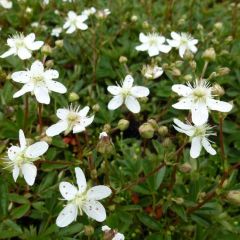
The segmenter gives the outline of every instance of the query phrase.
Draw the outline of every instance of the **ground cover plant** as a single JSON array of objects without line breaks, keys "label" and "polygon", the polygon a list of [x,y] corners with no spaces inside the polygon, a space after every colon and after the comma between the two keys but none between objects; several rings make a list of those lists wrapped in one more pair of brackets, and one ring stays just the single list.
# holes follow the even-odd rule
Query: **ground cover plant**
[{"label": "ground cover plant", "polygon": [[240,186],[239,182],[240,124],[239,112],[240,104],[240,54],[239,25],[240,5],[237,1],[204,0],[200,1],[122,0],[81,0],[37,0],[0,0],[0,197],[0,239],[88,239],[121,240],[125,239],[168,240],[172,239],[195,240],[238,240],[240,233]]}]

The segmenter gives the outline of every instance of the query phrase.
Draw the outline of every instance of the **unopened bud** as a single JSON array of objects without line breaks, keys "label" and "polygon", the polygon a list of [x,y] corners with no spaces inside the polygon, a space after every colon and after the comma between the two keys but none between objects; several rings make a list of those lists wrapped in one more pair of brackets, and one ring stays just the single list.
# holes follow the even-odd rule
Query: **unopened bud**
[{"label": "unopened bud", "polygon": [[218,22],[214,24],[214,28],[219,31],[223,28],[223,23],[222,22]]},{"label": "unopened bud", "polygon": [[92,172],[90,174],[92,179],[97,179],[98,173],[97,175],[97,171],[98,170],[94,169],[90,171]]},{"label": "unopened bud", "polygon": [[103,132],[109,133],[111,129],[111,125],[109,124],[105,124],[103,128]]},{"label": "unopened bud", "polygon": [[214,84],[212,88],[212,94],[215,95],[219,96],[223,96],[225,93],[224,89],[218,84]]},{"label": "unopened bud", "polygon": [[147,122],[151,124],[155,131],[156,130],[158,129],[158,125],[155,119],[149,119]]},{"label": "unopened bud", "polygon": [[76,93],[75,92],[71,92],[71,94],[70,92],[68,98],[70,102],[73,102],[79,100],[79,95]]},{"label": "unopened bud", "polygon": [[187,82],[193,81],[192,80],[192,75],[190,74],[188,74],[184,76],[183,79]]},{"label": "unopened bud", "polygon": [[45,44],[41,49],[41,51],[43,54],[50,55],[52,52],[52,48],[47,44]]},{"label": "unopened bud", "polygon": [[94,229],[91,225],[88,225],[84,226],[84,234],[87,236],[92,236],[94,233]]},{"label": "unopened bud", "polygon": [[129,121],[125,119],[120,119],[117,126],[120,131],[125,131],[129,126]]},{"label": "unopened bud", "polygon": [[176,204],[180,205],[184,203],[184,199],[180,197],[176,198],[172,198],[171,200],[175,202],[176,202]]},{"label": "unopened bud", "polygon": [[194,56],[192,52],[187,49],[184,54],[184,59],[188,61],[195,59],[194,58]]},{"label": "unopened bud", "polygon": [[149,28],[149,23],[146,21],[144,21],[142,25],[142,27],[146,29]]},{"label": "unopened bud", "polygon": [[168,138],[166,138],[163,140],[162,144],[164,147],[168,147],[172,145],[172,140],[171,139],[167,137]]},{"label": "unopened bud", "polygon": [[172,75],[177,77],[181,75],[181,71],[177,68],[173,68],[175,69],[172,69],[171,73]]},{"label": "unopened bud", "polygon": [[101,132],[103,133],[100,133],[99,139],[100,139],[97,145],[96,150],[100,153],[104,155],[108,155],[106,156],[113,154],[115,150],[113,143],[111,139],[107,134],[106,132]]},{"label": "unopened bud", "polygon": [[128,61],[127,57],[123,56],[120,56],[119,61],[121,64],[124,63],[126,63]]},{"label": "unopened bud", "polygon": [[226,197],[227,200],[232,203],[238,205],[240,205],[240,190],[233,190],[229,191]]},{"label": "unopened bud", "polygon": [[55,42],[55,46],[59,48],[62,48],[64,44],[63,40],[56,40]]},{"label": "unopened bud", "polygon": [[153,124],[147,123],[142,124],[139,128],[139,132],[141,136],[142,137],[147,139],[151,139],[154,135],[154,129],[152,125]]},{"label": "unopened bud", "polygon": [[230,69],[227,67],[221,67],[223,68],[219,68],[217,71],[217,72],[219,75],[220,76],[228,75],[230,73]]},{"label": "unopened bud", "polygon": [[212,72],[208,78],[208,80],[212,79],[218,76],[218,74],[216,72]]},{"label": "unopened bud", "polygon": [[199,30],[203,30],[203,26],[201,24],[197,24],[197,29]]},{"label": "unopened bud", "polygon": [[182,173],[187,173],[191,172],[192,168],[192,167],[189,163],[185,163],[179,166],[179,171],[184,172]]},{"label": "unopened bud", "polygon": [[197,65],[196,66],[196,62],[192,60],[192,61],[189,62],[190,66],[193,70],[195,70]]},{"label": "unopened bud", "polygon": [[203,52],[202,57],[205,61],[215,61],[216,57],[216,53],[214,49],[215,48],[211,48],[207,49]]},{"label": "unopened bud", "polygon": [[136,22],[138,19],[139,18],[135,15],[134,14],[131,18],[132,23],[133,22]]},{"label": "unopened bud", "polygon": [[233,41],[233,37],[232,36],[228,36],[225,40],[228,44],[229,43]]},{"label": "unopened bud", "polygon": [[48,68],[52,68],[54,65],[54,61],[52,60],[47,60],[45,63],[46,67]]},{"label": "unopened bud", "polygon": [[52,142],[52,138],[48,136],[44,136],[45,137],[41,138],[41,141],[45,141],[46,142],[50,145]]},{"label": "unopened bud", "polygon": [[100,108],[99,104],[94,104],[96,105],[93,105],[92,109],[94,112],[98,112],[100,109]]},{"label": "unopened bud", "polygon": [[159,135],[164,137],[165,136],[168,134],[168,127],[166,126],[160,126],[158,129],[158,131]]}]

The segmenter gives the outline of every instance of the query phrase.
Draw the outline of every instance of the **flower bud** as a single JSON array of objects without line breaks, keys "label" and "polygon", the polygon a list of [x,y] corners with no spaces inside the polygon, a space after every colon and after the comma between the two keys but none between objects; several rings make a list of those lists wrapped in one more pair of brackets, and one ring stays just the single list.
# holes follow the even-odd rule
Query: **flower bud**
[{"label": "flower bud", "polygon": [[155,131],[156,130],[158,129],[158,125],[155,119],[149,119],[147,122],[151,124]]},{"label": "flower bud", "polygon": [[114,203],[113,205],[111,205],[107,208],[111,211],[115,211],[116,207],[116,205]]},{"label": "flower bud", "polygon": [[194,56],[192,52],[187,49],[184,54],[184,59],[188,61],[195,59],[194,58]]},{"label": "flower bud", "polygon": [[91,170],[90,175],[92,179],[97,179],[98,176],[97,171],[98,170],[95,169]]},{"label": "flower bud", "polygon": [[48,68],[52,68],[54,65],[54,61],[52,60],[48,60],[45,62],[45,66]]},{"label": "flower bud", "polygon": [[168,127],[166,126],[160,126],[158,129],[158,131],[159,135],[163,137],[167,135],[168,133]]},{"label": "flower bud", "polygon": [[181,72],[178,68],[174,68],[173,70],[172,68],[171,74],[176,77],[181,76]]},{"label": "flower bud", "polygon": [[169,138],[165,138],[162,143],[162,144],[164,147],[168,147],[172,145],[172,140]]},{"label": "flower bud", "polygon": [[70,102],[73,102],[79,100],[79,95],[76,93],[75,92],[71,92],[71,94],[70,92],[68,98]]},{"label": "flower bud", "polygon": [[41,49],[41,51],[43,54],[50,55],[52,52],[52,48],[47,44],[45,44]]},{"label": "flower bud", "polygon": [[146,29],[149,28],[149,23],[146,21],[144,21],[142,25],[142,27]]},{"label": "flower bud", "polygon": [[139,132],[141,136],[142,137],[147,139],[151,139],[154,135],[154,129],[152,125],[153,124],[147,123],[142,124],[139,128]]},{"label": "flower bud", "polygon": [[227,200],[232,203],[238,205],[240,205],[240,190],[233,190],[229,191],[226,197]]},{"label": "flower bud", "polygon": [[106,132],[101,132],[103,133],[100,133],[99,139],[100,139],[97,145],[96,150],[100,153],[104,155],[108,155],[107,156],[112,154],[116,151],[115,150],[113,143],[111,139],[107,134]]},{"label": "flower bud", "polygon": [[85,225],[84,228],[84,233],[86,236],[90,236],[94,234],[94,228],[90,225]]},{"label": "flower bud", "polygon": [[214,24],[214,28],[219,31],[223,28],[223,23],[222,22],[218,22]]},{"label": "flower bud", "polygon": [[231,70],[227,67],[221,67],[223,68],[219,68],[217,71],[217,72],[219,75],[220,76],[228,75],[230,71]]},{"label": "flower bud", "polygon": [[233,37],[232,36],[228,36],[225,40],[228,44],[229,43],[233,41]]},{"label": "flower bud", "polygon": [[187,173],[191,172],[192,168],[192,166],[188,163],[187,162],[179,166],[179,171],[184,172],[182,173]]},{"label": "flower bud", "polygon": [[105,124],[103,128],[103,132],[107,132],[106,133],[110,132],[111,128],[111,125],[109,124]]},{"label": "flower bud", "polygon": [[184,199],[180,197],[176,197],[178,198],[172,198],[171,200],[175,202],[176,202],[176,204],[180,205],[184,203]]},{"label": "flower bud", "polygon": [[196,69],[196,62],[194,61],[190,61],[189,63],[191,68],[194,70]]},{"label": "flower bud", "polygon": [[117,126],[120,131],[125,131],[129,126],[129,121],[125,119],[120,119]]},{"label": "flower bud", "polygon": [[123,64],[121,63],[127,63],[128,60],[127,57],[123,56],[120,56],[119,61],[119,63]]},{"label": "flower bud", "polygon": [[41,138],[41,141],[45,141],[46,142],[50,145],[52,142],[52,138],[48,136],[44,136],[45,137]]},{"label": "flower bud", "polygon": [[94,112],[98,112],[100,109],[100,108],[99,104],[94,104],[96,105],[93,105],[92,109]]},{"label": "flower bud", "polygon": [[215,48],[209,48],[207,49],[203,52],[202,57],[205,61],[215,61],[216,57],[216,53],[214,49]]},{"label": "flower bud", "polygon": [[63,40],[56,40],[55,42],[55,46],[59,48],[62,48],[64,44]]},{"label": "flower bud", "polygon": [[136,22],[138,19],[139,18],[135,15],[134,14],[131,18],[132,23],[133,22]]},{"label": "flower bud", "polygon": [[219,75],[215,72],[212,72],[208,78],[208,80],[210,80],[218,76]]},{"label": "flower bud", "polygon": [[192,81],[192,75],[190,74],[188,74],[184,76],[183,79],[188,82]]},{"label": "flower bud", "polygon": [[225,93],[224,89],[218,84],[214,84],[212,88],[212,94],[215,95],[219,96],[223,96]]},{"label": "flower bud", "polygon": [[203,30],[203,26],[202,25],[198,23],[197,26],[198,31],[199,30]]},{"label": "flower bud", "polygon": [[175,66],[177,67],[181,67],[182,66],[184,62],[180,60],[179,60],[175,62]]}]

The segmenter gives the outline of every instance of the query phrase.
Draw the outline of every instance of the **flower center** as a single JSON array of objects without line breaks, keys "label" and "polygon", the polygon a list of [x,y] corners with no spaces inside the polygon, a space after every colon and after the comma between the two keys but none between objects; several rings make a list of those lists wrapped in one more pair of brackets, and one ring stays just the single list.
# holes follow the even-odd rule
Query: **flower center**
[{"label": "flower center", "polygon": [[155,36],[153,36],[149,38],[149,45],[151,46],[155,46],[157,42],[157,40]]},{"label": "flower center", "polygon": [[205,136],[206,132],[206,128],[204,127],[196,127],[195,131],[194,136]]},{"label": "flower center", "polygon": [[71,202],[76,205],[78,206],[80,213],[81,216],[82,212],[82,207],[84,203],[86,200],[86,192],[84,193],[77,193],[75,197]]},{"label": "flower center", "polygon": [[122,89],[121,93],[123,97],[127,97],[129,94],[130,89],[126,88],[122,88]]},{"label": "flower center", "polygon": [[15,39],[15,42],[16,48],[20,48],[25,47],[25,43],[24,43],[23,39]]},{"label": "flower center", "polygon": [[207,92],[205,88],[201,87],[197,87],[194,91],[193,89],[193,93],[192,93],[196,101],[205,101],[206,98],[208,93]]},{"label": "flower center", "polygon": [[44,83],[45,82],[44,79],[43,75],[36,75],[32,77],[32,79],[35,84]]},{"label": "flower center", "polygon": [[69,123],[69,124],[73,124],[79,121],[80,119],[80,118],[78,114],[74,112],[70,112],[67,117],[67,119]]}]

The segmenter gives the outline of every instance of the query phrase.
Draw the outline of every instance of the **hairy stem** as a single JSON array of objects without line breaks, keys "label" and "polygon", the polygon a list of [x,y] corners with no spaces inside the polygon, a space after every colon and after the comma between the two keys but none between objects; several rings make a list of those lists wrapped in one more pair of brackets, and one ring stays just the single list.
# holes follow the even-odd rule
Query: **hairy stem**
[{"label": "hairy stem", "polygon": [[38,105],[38,116],[39,130],[40,135],[41,135],[43,128],[42,113],[43,109],[43,106],[40,102]]},{"label": "hairy stem", "polygon": [[208,63],[210,62],[206,61],[205,61],[203,69],[201,75],[200,80],[202,80],[203,79],[206,72],[207,66],[208,68]]}]

